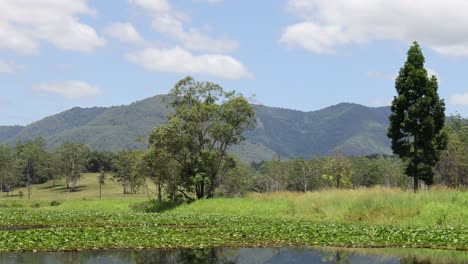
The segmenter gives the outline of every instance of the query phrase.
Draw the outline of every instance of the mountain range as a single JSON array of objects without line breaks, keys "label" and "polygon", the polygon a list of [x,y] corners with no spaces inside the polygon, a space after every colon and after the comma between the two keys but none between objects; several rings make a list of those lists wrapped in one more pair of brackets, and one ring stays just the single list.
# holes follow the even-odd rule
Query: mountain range
[{"label": "mountain range", "polygon": [[[270,160],[275,153],[284,158],[320,156],[327,155],[338,149],[342,149],[347,155],[364,155],[376,153],[391,154],[390,142],[386,135],[386,131],[389,123],[388,118],[390,111],[390,107],[368,107],[357,104],[347,103],[342,103],[319,110],[307,112],[259,105],[253,105],[256,113],[256,128],[245,133],[247,139],[244,144],[234,147],[231,151],[246,161]],[[65,142],[79,142],[87,144],[91,149],[114,151],[125,149],[145,148],[146,144],[137,138],[146,138],[155,126],[166,122],[167,114],[171,110],[167,105],[164,95],[159,95],[123,106],[83,108],[76,107],[25,126],[0,126],[0,143],[14,144],[19,141],[42,137],[46,140],[48,148],[54,148]]]}]

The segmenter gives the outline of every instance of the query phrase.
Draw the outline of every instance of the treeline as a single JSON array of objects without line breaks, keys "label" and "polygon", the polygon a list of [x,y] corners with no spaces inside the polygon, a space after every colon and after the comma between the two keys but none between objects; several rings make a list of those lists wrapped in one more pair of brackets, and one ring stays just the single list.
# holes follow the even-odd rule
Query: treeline
[{"label": "treeline", "polygon": [[[97,180],[100,184],[104,183],[106,173],[110,173],[112,179],[122,183],[124,193],[136,193],[140,185],[135,183],[136,175],[132,168],[140,158],[142,151],[123,151],[119,153],[96,151],[91,151],[86,145],[79,143],[65,143],[58,147],[52,150],[47,150],[45,146],[45,141],[41,138],[25,141],[17,143],[13,148],[8,145],[0,145],[0,197],[4,192],[8,196],[13,189],[20,187],[28,187],[28,191],[27,195],[30,199],[31,191],[29,187],[34,184],[40,184],[51,180],[54,186],[57,180],[65,179],[66,188],[71,192],[76,190],[78,182],[84,173],[89,172],[101,172],[101,176]],[[129,160],[133,155],[135,158]],[[19,196],[23,196],[22,191]]]},{"label": "treeline", "polygon": [[[340,150],[327,157],[316,157],[309,160],[300,159],[282,160],[277,156],[272,161],[253,162],[248,166],[239,166],[227,173],[220,181],[219,195],[241,195],[247,192],[300,191],[311,191],[332,188],[351,188],[370,187],[378,185],[387,187],[412,188],[412,179],[407,176],[405,172],[406,164],[396,156],[374,155],[363,157],[346,157]],[[458,115],[451,117],[444,129],[448,136],[448,148],[442,152],[440,160],[434,168],[434,184],[443,185],[453,188],[468,188],[468,123]]]},{"label": "treeline", "polygon": [[[79,180],[85,172],[101,173],[95,181],[104,184],[108,177],[121,184],[123,193],[128,194],[147,191],[147,180],[153,181],[157,190],[150,190],[160,199],[185,199],[183,190],[187,190],[196,182],[207,181],[201,174],[188,180],[183,177],[182,168],[164,152],[152,146],[145,152],[138,150],[125,150],[118,153],[97,151],[92,151],[85,145],[78,143],[66,143],[53,150],[46,150],[44,139],[39,139],[20,142],[13,147],[6,145],[0,145],[0,195],[7,194],[19,187],[29,187],[33,184],[40,184],[50,180],[54,184],[58,179],[65,179],[66,187],[71,191],[75,191]],[[327,157],[315,157],[308,160],[302,159],[282,160],[278,155],[269,161],[255,162],[248,164],[241,164],[231,155],[223,160],[223,170],[219,171],[216,183],[216,196],[229,196],[242,195],[248,192],[301,191],[311,191],[330,188],[349,188],[370,187],[378,185],[390,187],[411,188],[411,182],[404,172],[405,164],[399,158],[392,156],[373,155],[364,157],[346,157],[340,150]],[[445,129],[449,137],[448,147],[442,154],[441,159],[435,168],[435,183],[453,187],[468,187],[468,126],[459,116],[451,117]],[[29,191],[25,195],[31,196]]]},{"label": "treeline", "polygon": [[[123,194],[129,194],[147,191],[147,180],[153,181],[157,190],[151,190],[160,200],[164,198],[175,199],[185,199],[180,190],[191,184],[181,177],[180,166],[152,146],[146,153],[140,150],[125,150],[118,153],[97,151],[92,151],[85,145],[77,143],[65,143],[53,150],[46,150],[44,139],[39,139],[20,142],[14,147],[0,144],[0,195],[9,193],[16,188],[52,181],[54,186],[57,180],[65,178],[66,188],[70,191],[75,191],[79,180],[85,172],[102,173],[96,181],[103,185],[108,174],[111,180],[121,183]],[[254,162],[250,164],[242,164],[230,155],[225,159],[223,168],[216,179],[216,195],[234,196],[252,192],[297,191],[311,191],[330,188],[351,188],[370,187],[378,185],[390,187],[411,188],[411,181],[405,174],[405,165],[402,160],[394,156],[373,155],[364,157],[346,157],[340,150],[327,157],[315,157],[308,160],[302,159],[294,159],[284,160],[277,156],[270,161]],[[448,147],[442,154],[441,159],[435,168],[435,183],[452,187],[468,187],[468,126],[459,116],[451,117],[445,129],[449,137]],[[194,177],[191,181],[198,182],[206,179]]]},{"label": "treeline", "polygon": [[399,159],[389,156],[374,155],[365,157],[346,157],[341,151],[337,151],[333,155],[319,158],[318,157],[307,160],[302,159],[282,160],[278,157],[270,161],[257,163],[252,163],[250,167],[252,173],[250,191],[263,192],[286,191],[301,191],[305,192],[324,189],[341,188],[368,187],[379,185],[390,187],[405,187],[407,184],[407,178],[404,174],[404,168],[402,163]]}]

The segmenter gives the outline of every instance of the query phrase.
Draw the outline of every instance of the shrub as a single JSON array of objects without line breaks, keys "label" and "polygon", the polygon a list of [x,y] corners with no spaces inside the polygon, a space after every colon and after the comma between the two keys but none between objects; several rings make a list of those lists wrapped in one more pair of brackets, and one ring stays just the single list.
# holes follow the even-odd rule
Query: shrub
[{"label": "shrub", "polygon": [[182,204],[182,202],[176,201],[177,202],[168,201],[164,201],[160,202],[156,200],[152,200],[150,201],[132,204],[130,206],[131,209],[136,212],[148,212],[146,213],[153,212],[161,212],[172,209]]},{"label": "shrub", "polygon": [[54,200],[50,202],[50,206],[57,206],[61,204],[61,202]]}]

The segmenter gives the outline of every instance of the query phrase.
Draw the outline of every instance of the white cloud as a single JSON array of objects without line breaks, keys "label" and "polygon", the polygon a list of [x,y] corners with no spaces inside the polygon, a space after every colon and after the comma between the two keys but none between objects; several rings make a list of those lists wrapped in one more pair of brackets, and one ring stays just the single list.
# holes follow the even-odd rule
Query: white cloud
[{"label": "white cloud", "polygon": [[198,51],[227,52],[235,50],[238,46],[237,42],[226,37],[221,37],[215,38],[202,34],[198,28],[190,28],[185,30],[183,23],[180,19],[170,14],[165,15],[161,15],[154,18],[152,23],[153,29],[160,33],[168,36],[181,42],[184,47],[191,50]]},{"label": "white cloud", "polygon": [[149,11],[154,13],[155,15],[161,13],[169,12],[172,8],[167,0],[130,0],[130,4],[131,3]]},{"label": "white cloud", "polygon": [[140,44],[144,43],[144,39],[130,23],[114,23],[110,25],[105,29],[105,30],[108,35],[122,42],[128,43],[139,44]]},{"label": "white cloud", "polygon": [[94,15],[96,12],[87,5],[87,0],[75,0],[71,1],[55,0],[0,0],[0,7],[1,12],[0,21],[0,48],[8,49],[22,53],[34,53],[38,52],[41,41],[47,41],[59,49],[75,51],[89,52],[105,45],[105,40],[98,36],[93,27],[79,21],[79,15]]},{"label": "white cloud", "polygon": [[395,81],[396,77],[397,79],[397,74],[391,74],[374,71],[368,71],[366,75],[372,78],[380,79],[385,80],[390,80]]},{"label": "white cloud", "polygon": [[334,46],[341,44],[346,44],[350,43],[350,39],[343,33],[341,28],[337,26],[321,26],[312,22],[301,22],[288,27],[281,37],[280,41],[291,46],[298,46],[309,51],[319,53],[330,53],[334,51]]},{"label": "white cloud", "polygon": [[285,28],[280,41],[290,46],[297,46],[315,53],[327,53],[335,51],[340,46],[358,43],[363,43],[378,40],[397,40],[410,43],[415,40],[441,54],[449,56],[468,56],[468,34],[466,34],[466,26],[468,22],[468,17],[465,12],[468,8],[468,1],[460,0],[449,0],[444,2],[437,0],[418,0],[414,1],[400,0],[358,0],[354,1],[344,0],[288,0],[287,9],[302,20]]},{"label": "white cloud", "polygon": [[206,74],[231,79],[248,78],[252,76],[243,65],[241,62],[229,56],[216,54],[202,55],[194,55],[188,51],[179,47],[174,47],[176,48],[164,49],[151,48],[128,54],[127,58],[129,61],[142,66],[148,70],[160,72],[169,72],[195,74]]},{"label": "white cloud", "polygon": [[451,96],[450,99],[450,103],[454,105],[468,105],[468,93],[465,93],[461,94],[456,94]]},{"label": "white cloud", "polygon": [[12,74],[16,72],[17,70],[22,68],[23,67],[12,62],[0,60],[0,74]]},{"label": "white cloud", "polygon": [[187,27],[185,24],[187,16],[172,7],[168,1],[164,0],[129,0],[132,4],[147,11],[153,18],[152,27],[155,31],[175,40],[180,42],[184,48],[195,51],[207,51],[220,53],[233,51],[238,48],[238,43],[235,41],[224,36],[220,37],[212,37],[202,33],[200,29],[193,27]]},{"label": "white cloud", "polygon": [[76,80],[71,80],[69,81],[60,82],[46,83],[40,84],[33,87],[35,90],[46,93],[53,94],[57,94],[64,97],[68,99],[76,99],[88,97],[92,97],[100,95],[101,93],[100,89],[85,82]]},{"label": "white cloud", "polygon": [[[206,74],[229,79],[251,78],[252,76],[243,64],[236,59],[223,53],[229,52],[235,50],[238,46],[237,42],[226,37],[213,37],[206,34],[199,29],[188,25],[189,20],[188,16],[178,10],[174,9],[167,0],[129,0],[131,4],[143,10],[151,16],[152,20],[151,27],[157,32],[176,43],[172,46],[167,44],[162,48],[149,48],[131,53],[126,56],[127,60],[143,67],[150,71],[179,73],[190,74]],[[204,2],[223,2],[218,0],[204,0]],[[199,52],[195,55],[193,51]],[[205,52],[205,54],[200,54],[200,52]]]}]

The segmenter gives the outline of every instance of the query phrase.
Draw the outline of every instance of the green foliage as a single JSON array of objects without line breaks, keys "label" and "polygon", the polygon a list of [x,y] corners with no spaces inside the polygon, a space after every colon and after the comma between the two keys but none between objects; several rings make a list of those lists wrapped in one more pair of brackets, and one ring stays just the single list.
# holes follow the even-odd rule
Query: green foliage
[{"label": "green foliage", "polygon": [[31,184],[36,184],[45,182],[48,179],[49,165],[46,163],[51,160],[47,158],[47,153],[45,149],[45,141],[41,138],[36,139],[17,143],[15,148],[16,152],[16,168],[21,176],[20,180],[22,184],[28,186],[28,199],[32,198],[31,197]]},{"label": "green foliage", "polygon": [[113,165],[113,161],[115,158],[115,153],[107,151],[101,151],[95,150],[90,152],[86,166],[87,173],[88,172],[96,173],[102,171],[108,172],[115,171],[115,169]]},{"label": "green foliage", "polygon": [[397,158],[377,155],[371,158],[367,157],[345,157],[342,152],[338,152],[333,156],[319,158],[315,157],[309,160],[300,159],[286,160],[282,160],[277,157],[273,160],[260,163],[252,163],[254,173],[252,181],[248,182],[246,189],[259,192],[292,191],[303,191],[320,190],[326,188],[350,188],[371,187],[379,185],[384,186],[406,188],[407,182],[407,178],[404,173],[404,163]]},{"label": "green foliage", "polygon": [[174,201],[176,197],[177,188],[183,183],[180,178],[179,171],[180,173],[180,166],[175,160],[171,159],[170,155],[163,149],[156,148],[152,145],[143,155],[138,169],[140,174],[145,177],[149,177],[157,187],[157,191],[158,201],[162,203],[163,197],[163,188],[165,188],[168,194],[170,200]]},{"label": "green foliage", "polygon": [[448,148],[442,152],[440,161],[437,163],[436,170],[437,173],[436,182],[452,187],[457,187],[468,186],[468,124],[463,122],[463,119],[459,116],[453,116],[443,130],[448,134]]},{"label": "green foliage", "polygon": [[[391,153],[389,141],[385,136],[390,112],[389,107],[371,108],[355,104],[343,103],[320,110],[311,112],[303,112],[285,109],[254,105],[256,120],[256,129],[244,133],[247,140],[244,144],[233,147],[230,152],[240,157],[243,162],[270,160],[276,152],[284,158],[292,158],[299,157],[308,158],[313,155],[329,155],[336,149],[342,149],[348,155],[364,155],[374,153]],[[13,146],[18,140],[26,140],[43,137],[47,143],[47,148],[51,149],[56,148],[66,142],[82,142],[94,150],[119,152],[124,149],[146,149],[146,144],[134,140],[141,137],[148,137],[156,124],[164,124],[168,113],[174,110],[163,100],[170,101],[170,97],[159,95],[124,106],[84,108],[74,108],[56,115],[48,117],[25,127],[0,127],[0,143],[8,143]]]},{"label": "green foliage", "polygon": [[113,178],[122,184],[124,194],[133,194],[139,191],[139,188],[144,185],[144,178],[139,173],[138,167],[141,161],[143,153],[139,150],[125,150],[120,152],[119,152],[115,160],[114,159],[114,164],[116,171]]},{"label": "green foliage", "polygon": [[66,178],[67,188],[70,188],[70,182],[71,184],[71,191],[75,191],[77,182],[82,176],[85,171],[89,155],[89,150],[87,146],[83,144],[79,143],[65,143],[55,150],[58,157],[60,171],[64,174]]},{"label": "green foliage", "polygon": [[253,190],[254,176],[254,171],[248,166],[244,164],[240,163],[236,163],[237,164],[235,167],[220,175],[219,183],[220,185],[215,196],[218,197],[243,197],[249,192]]},{"label": "green foliage", "polygon": [[320,110],[311,112],[303,112],[285,109],[262,106],[255,106],[256,114],[256,129],[246,133],[246,137],[250,142],[265,146],[282,157],[287,158],[303,157],[308,158],[314,155],[322,156],[331,154],[337,149],[341,149],[348,155],[362,155],[374,153],[390,154],[389,140],[384,136],[388,125],[388,116],[390,112],[388,107],[370,108],[355,104],[343,103]]},{"label": "green foliage", "polygon": [[62,203],[60,201],[54,200],[50,202],[50,206],[58,206]]},{"label": "green foliage", "polygon": [[322,177],[326,183],[327,187],[338,188],[352,188],[351,178],[352,172],[352,164],[350,160],[345,156],[341,150],[335,152],[333,156],[327,158],[325,165],[325,169],[326,173]]},{"label": "green foliage", "polygon": [[169,210],[173,209],[181,205],[183,203],[180,201],[166,201],[150,200],[152,201],[147,202],[149,201],[139,203],[131,204],[130,207],[134,212],[155,213],[160,213]]},{"label": "green foliage", "polygon": [[378,185],[389,187],[395,187],[406,188],[407,182],[407,177],[404,172],[404,165],[402,161],[396,157],[380,156],[381,155],[372,158],[364,157],[351,157],[353,172],[351,179],[354,186],[365,187],[370,187]]},{"label": "green foliage", "polygon": [[290,181],[289,179],[295,176],[290,165],[292,165],[287,161],[282,161],[280,157],[277,154],[272,160],[264,163],[263,164],[260,169],[261,177],[257,177],[256,182],[259,191],[269,192],[273,192],[287,189]]},{"label": "green foliage", "polygon": [[[65,250],[115,248],[229,247],[274,246],[299,246],[304,245],[354,247],[410,247],[468,250],[468,230],[466,225],[468,197],[466,192],[450,190],[423,191],[417,194],[393,189],[377,188],[364,190],[330,190],[321,192],[295,193],[256,194],[240,199],[202,199],[190,204],[184,204],[170,209],[179,203],[153,201],[149,203],[130,199],[108,200],[85,200],[63,201],[59,206],[52,206],[46,201],[15,201],[5,208],[0,203],[0,251]],[[128,207],[128,202],[139,204],[131,206],[136,211],[153,210],[166,212],[155,214],[122,211],[121,205]],[[118,204],[120,208],[112,208]]]},{"label": "green foliage", "polygon": [[98,178],[98,182],[100,185],[105,184],[106,179],[106,175],[104,170],[102,170],[99,174]]},{"label": "green foliage", "polygon": [[388,135],[392,141],[392,148],[393,152],[408,161],[406,172],[408,175],[414,178],[414,190],[416,191],[419,187],[419,179],[423,180],[426,184],[431,185],[433,182],[433,168],[439,159],[441,151],[445,149],[447,142],[447,136],[442,130],[445,120],[445,105],[443,100],[439,99],[437,79],[433,75],[429,80],[424,64],[425,60],[420,47],[416,41],[408,52],[408,57],[403,68],[401,68],[395,83],[397,94],[392,103],[390,119],[390,126],[388,130]]},{"label": "green foliage", "polygon": [[18,172],[18,168],[17,163],[14,157],[14,153],[12,149],[7,145],[0,145],[0,197],[3,195],[2,192],[7,192],[7,196],[11,190],[15,187],[19,185]]},{"label": "green foliage", "polygon": [[251,216],[264,217],[270,219],[301,219],[314,222],[339,223],[351,223],[360,222],[368,224],[376,224],[419,227],[428,226],[443,226],[447,227],[460,226],[466,226],[468,194],[462,191],[451,191],[443,190],[423,191],[416,195],[411,192],[407,192],[396,189],[378,188],[368,189],[338,189],[304,193],[279,192],[266,194],[250,194],[245,198],[202,200],[176,208],[172,213],[183,214],[205,214],[240,216]]},{"label": "green foliage", "polygon": [[[0,228],[0,251],[67,250],[109,248],[172,248],[176,247],[189,248],[223,247],[284,246],[305,245],[347,247],[398,247],[455,249],[466,250],[468,246],[466,238],[468,234],[466,227],[400,227],[388,225],[372,225],[356,223],[331,223],[296,220],[272,219],[249,216],[161,214],[126,213],[110,213],[86,211],[53,211],[9,209],[1,209],[5,213],[0,216],[0,227],[8,227],[11,231],[4,231]],[[22,230],[12,230],[15,226]]]},{"label": "green foliage", "polygon": [[4,143],[10,140],[20,133],[23,128],[25,127],[19,126],[0,126],[0,142]]},{"label": "green foliage", "polygon": [[182,193],[186,198],[190,199],[190,193],[194,193],[197,199],[213,197],[215,188],[218,181],[219,173],[225,170],[227,165],[232,163],[226,160],[228,147],[241,143],[244,139],[243,132],[252,127],[254,112],[252,107],[243,96],[234,92],[225,92],[220,85],[208,82],[196,82],[191,76],[179,81],[171,91],[171,105],[175,111],[169,115],[167,124],[156,127],[150,137],[150,144],[157,149],[163,149],[171,159],[177,162],[181,168],[181,177],[182,183],[178,191]]}]

